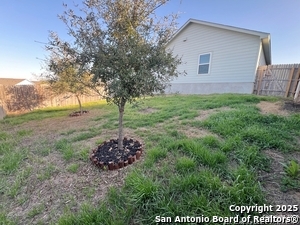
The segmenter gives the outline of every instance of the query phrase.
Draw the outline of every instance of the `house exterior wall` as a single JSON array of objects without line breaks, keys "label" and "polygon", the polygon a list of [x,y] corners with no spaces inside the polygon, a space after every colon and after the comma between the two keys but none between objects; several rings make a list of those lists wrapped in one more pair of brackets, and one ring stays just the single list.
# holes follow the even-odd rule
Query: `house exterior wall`
[{"label": "house exterior wall", "polygon": [[[261,46],[260,36],[252,35],[204,25],[191,23],[182,30],[168,45],[169,49],[173,50],[173,54],[182,57],[182,63],[178,68],[179,72],[185,70],[187,76],[180,76],[172,81],[172,87],[168,90],[172,92],[188,93],[191,91],[186,88],[193,89],[195,94],[207,93],[223,93],[227,92],[240,93],[252,93],[253,86],[258,59]],[[199,75],[197,70],[198,66],[199,54],[211,53],[210,73],[206,75]],[[204,91],[202,87],[208,87],[207,84],[209,84],[210,90]]]},{"label": "house exterior wall", "polygon": [[253,92],[253,82],[232,82],[230,83],[178,83],[174,83],[165,91],[168,93],[172,93],[193,94],[205,94],[220,93],[218,94],[225,93],[247,93],[249,94]]}]

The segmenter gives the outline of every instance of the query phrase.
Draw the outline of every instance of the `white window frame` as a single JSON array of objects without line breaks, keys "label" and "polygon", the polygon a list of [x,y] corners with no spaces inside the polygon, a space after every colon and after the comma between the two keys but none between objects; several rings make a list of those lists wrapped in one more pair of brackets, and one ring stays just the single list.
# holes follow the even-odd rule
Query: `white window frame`
[{"label": "white window frame", "polygon": [[[207,53],[202,53],[198,55],[197,64],[197,74],[200,75],[208,75],[210,74],[211,66],[212,56],[212,52],[205,52]],[[208,54],[210,55],[209,62],[210,63],[207,63],[200,64],[200,56],[205,55],[207,55]],[[208,66],[208,73],[203,73],[201,74],[199,70],[199,66],[202,65],[206,65],[208,64],[209,68]]]}]

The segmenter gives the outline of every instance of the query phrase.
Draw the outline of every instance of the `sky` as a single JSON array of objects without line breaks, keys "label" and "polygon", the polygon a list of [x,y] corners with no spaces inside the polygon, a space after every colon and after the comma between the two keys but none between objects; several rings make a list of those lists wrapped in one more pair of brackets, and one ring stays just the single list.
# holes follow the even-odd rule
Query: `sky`
[{"label": "sky", "polygon": [[[180,12],[180,16],[178,20],[178,29],[190,18],[248,29],[271,33],[272,64],[287,64],[300,63],[300,17],[299,19],[300,0],[170,0],[167,4],[158,9],[157,15],[161,16]],[[44,43],[48,42],[49,31],[56,31],[63,40],[71,40],[68,36],[66,27],[62,21],[58,19],[58,15],[63,13],[64,9],[62,4],[65,3],[72,7],[73,2],[81,4],[82,0],[0,0],[0,78],[21,78],[33,80],[42,72],[42,65],[48,53],[44,49]]]}]

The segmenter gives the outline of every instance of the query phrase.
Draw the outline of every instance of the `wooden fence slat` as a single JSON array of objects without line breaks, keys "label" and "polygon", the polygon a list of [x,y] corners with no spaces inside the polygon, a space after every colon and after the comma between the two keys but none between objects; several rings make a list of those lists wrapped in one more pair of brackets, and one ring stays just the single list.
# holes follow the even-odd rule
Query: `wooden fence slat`
[{"label": "wooden fence slat", "polygon": [[299,95],[300,87],[300,82],[298,82],[297,88],[295,93],[294,100],[295,101],[296,101]]},{"label": "wooden fence slat", "polygon": [[300,65],[299,68],[296,64],[295,66],[294,73],[293,72],[293,77],[290,87],[288,95],[288,97],[292,96],[293,98],[294,94],[294,93],[296,89],[298,78],[298,73],[300,73]]},{"label": "wooden fence slat", "polygon": [[286,90],[285,97],[288,97],[288,95],[291,83],[293,76],[293,75],[295,68],[292,68],[290,73],[289,80],[287,84]]},{"label": "wooden fence slat", "polygon": [[254,94],[258,94],[258,89],[259,87],[258,86],[260,75],[262,72],[262,67],[259,67],[259,68],[256,73],[255,80],[254,84],[253,91]]},{"label": "wooden fence slat", "polygon": [[[296,75],[295,87],[296,87],[299,81],[300,84],[300,65],[299,65],[297,74]],[[295,92],[293,90],[292,94],[296,93]],[[297,88],[293,89],[295,90]]]},{"label": "wooden fence slat", "polygon": [[257,95],[259,95],[261,90],[261,86],[262,80],[264,73],[265,70],[261,70],[259,74],[258,80],[257,91]]},{"label": "wooden fence slat", "polygon": [[253,93],[259,95],[272,95],[285,97],[289,97],[291,94],[293,97],[300,77],[300,64],[279,64],[277,65],[259,66],[257,70],[256,76]]},{"label": "wooden fence slat", "polygon": [[[55,96],[53,92],[47,87],[39,85],[29,86],[6,86],[0,85],[0,105],[2,104],[7,112],[12,112],[16,111],[29,110],[51,106],[54,107],[58,106],[77,105],[77,99],[74,95],[70,94],[65,95]],[[100,100],[101,98],[99,94],[93,91],[92,90],[89,96],[83,95],[81,102],[83,103]]]}]

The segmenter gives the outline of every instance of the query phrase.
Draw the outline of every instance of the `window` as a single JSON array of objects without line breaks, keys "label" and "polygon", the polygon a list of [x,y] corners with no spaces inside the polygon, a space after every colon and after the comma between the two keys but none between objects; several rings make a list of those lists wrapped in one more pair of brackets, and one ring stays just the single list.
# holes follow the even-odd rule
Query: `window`
[{"label": "window", "polygon": [[210,68],[211,53],[207,53],[205,54],[201,54],[199,57],[198,74],[209,74]]}]

